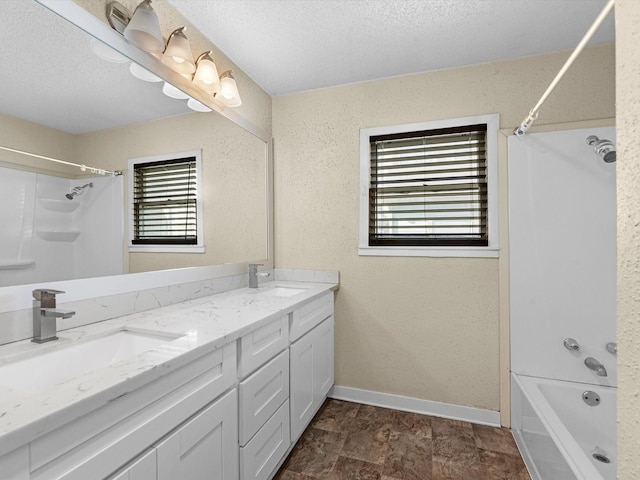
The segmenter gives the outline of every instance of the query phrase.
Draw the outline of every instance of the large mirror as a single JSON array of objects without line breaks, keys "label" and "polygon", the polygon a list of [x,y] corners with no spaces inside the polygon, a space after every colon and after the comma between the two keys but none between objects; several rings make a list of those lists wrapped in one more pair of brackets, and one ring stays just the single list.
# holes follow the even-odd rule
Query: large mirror
[{"label": "large mirror", "polygon": [[[7,0],[0,20],[3,40],[0,45],[3,66],[0,77],[0,146],[122,173],[122,177],[96,176],[87,171],[14,152],[0,149],[0,197],[5,207],[0,217],[4,229],[0,236],[0,286],[187,267],[262,260],[269,258],[268,247],[268,143],[217,112],[195,113],[187,107],[186,101],[170,98],[162,93],[162,83],[146,83],[130,74],[130,61],[119,62],[106,60],[91,48],[102,45],[86,33],[34,1]],[[202,150],[202,183],[205,253],[128,253],[128,159],[182,152]],[[68,200],[66,194],[89,184],[80,195]],[[38,267],[45,273],[43,278],[33,278]]]}]

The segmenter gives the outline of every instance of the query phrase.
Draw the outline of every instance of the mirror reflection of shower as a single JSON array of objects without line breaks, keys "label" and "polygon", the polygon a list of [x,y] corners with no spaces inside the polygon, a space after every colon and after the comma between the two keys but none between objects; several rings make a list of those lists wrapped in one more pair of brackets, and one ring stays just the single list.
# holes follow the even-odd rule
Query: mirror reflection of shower
[{"label": "mirror reflection of shower", "polygon": [[614,163],[616,160],[616,151],[615,146],[612,141],[605,139],[599,139],[596,135],[592,135],[587,137],[586,141],[588,145],[592,145],[594,148],[594,152],[602,158],[607,163]]},{"label": "mirror reflection of shower", "polygon": [[83,194],[86,188],[93,188],[93,183],[91,182],[81,186],[77,186],[73,188],[70,192],[65,195],[67,199],[72,200],[74,197],[79,196]]}]

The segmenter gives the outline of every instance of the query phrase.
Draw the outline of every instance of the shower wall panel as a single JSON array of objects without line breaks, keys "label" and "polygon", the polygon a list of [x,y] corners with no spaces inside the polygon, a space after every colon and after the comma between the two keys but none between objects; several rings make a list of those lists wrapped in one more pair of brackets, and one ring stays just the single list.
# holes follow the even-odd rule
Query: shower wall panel
[{"label": "shower wall panel", "polygon": [[[616,356],[606,350],[606,343],[615,342],[616,228],[616,208],[615,163],[606,164],[585,141],[588,136],[593,135],[615,141],[614,127],[607,127],[533,134],[509,138],[509,207],[511,338],[512,371],[519,374],[608,385],[616,385]],[[608,373],[607,377],[598,376],[584,365],[586,357],[593,357],[604,365]],[[563,339],[571,337],[580,344],[580,351],[571,351],[564,347]]]},{"label": "shower wall panel", "polygon": [[[119,274],[124,273],[123,254],[123,186],[122,178],[71,179],[0,167],[0,200],[4,206],[0,212],[0,286],[5,286]],[[92,182],[94,187],[85,189],[81,195],[69,200],[65,196],[72,188]]]},{"label": "shower wall panel", "polygon": [[[123,176],[119,177],[99,177],[92,179],[93,185],[79,200],[83,202],[79,226],[82,233],[77,239],[78,247],[75,251],[75,263],[76,267],[75,278],[82,278],[124,274],[124,215],[125,207],[123,203],[124,193],[124,187]],[[87,183],[74,181],[72,186]]]},{"label": "shower wall panel", "polygon": [[32,251],[32,245],[36,181],[35,174],[28,172],[0,167],[0,200],[2,207],[0,211],[0,286],[22,283],[30,283],[34,262]]}]

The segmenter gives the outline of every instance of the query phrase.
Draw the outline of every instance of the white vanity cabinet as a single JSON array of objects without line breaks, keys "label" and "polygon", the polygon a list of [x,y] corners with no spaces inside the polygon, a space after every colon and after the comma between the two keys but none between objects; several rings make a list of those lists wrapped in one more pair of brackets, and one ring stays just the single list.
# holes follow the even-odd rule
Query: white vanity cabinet
[{"label": "white vanity cabinet", "polygon": [[109,477],[109,480],[157,480],[157,453],[154,448],[137,459],[113,476]]},{"label": "white vanity cabinet", "polygon": [[240,340],[240,371],[249,372],[258,367],[256,371],[242,380],[239,385],[239,416],[240,476],[241,480],[266,480],[287,453],[291,444],[289,424],[289,348],[289,316],[287,315],[247,335]]},{"label": "white vanity cabinet", "polygon": [[228,393],[198,414],[163,441],[156,446],[158,471],[157,480],[221,480],[238,479],[238,451],[237,447],[238,431],[237,420],[238,416],[237,401],[237,393],[235,389]]},{"label": "white vanity cabinet", "polygon": [[[237,348],[234,342],[207,354],[143,387],[126,394],[102,407],[30,442],[29,480],[85,480],[89,479],[132,480],[238,480],[237,388]],[[151,462],[157,466],[154,477]]]},{"label": "white vanity cabinet", "polygon": [[334,381],[333,354],[334,347],[333,292],[327,292],[320,297],[298,307],[289,315],[272,322],[240,340],[240,375],[254,372],[240,382],[239,390],[240,408],[240,480],[268,480],[282,462],[296,440],[309,423],[323,402]]},{"label": "white vanity cabinet", "polygon": [[334,317],[330,315],[317,326],[290,345],[291,366],[290,381],[291,436],[293,441],[297,440],[322,404],[327,394],[334,383]]},{"label": "white vanity cabinet", "polygon": [[272,319],[229,339],[227,344],[190,359],[184,358],[169,371],[152,379],[116,383],[111,385],[108,398],[99,392],[91,399],[100,405],[88,405],[78,402],[61,411],[47,426],[47,432],[33,437],[0,457],[0,480],[270,480],[323,402],[334,381],[333,355],[334,345],[333,291],[325,291],[320,296],[280,311],[285,314],[270,313]]},{"label": "white vanity cabinet", "polygon": [[238,478],[237,422],[237,391],[233,389],[187,421],[153,448],[114,475],[110,476],[107,480],[225,480]]}]

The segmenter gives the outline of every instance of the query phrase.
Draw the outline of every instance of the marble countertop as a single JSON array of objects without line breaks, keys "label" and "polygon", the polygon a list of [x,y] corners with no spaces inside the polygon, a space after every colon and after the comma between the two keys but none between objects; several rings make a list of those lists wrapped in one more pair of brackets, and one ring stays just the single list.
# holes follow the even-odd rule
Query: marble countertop
[{"label": "marble countertop", "polygon": [[[58,340],[39,345],[28,340],[17,342],[0,347],[0,456],[64,424],[105,405],[114,399],[139,388],[246,334],[293,310],[298,306],[337,288],[337,284],[323,283],[278,281],[261,284],[259,289],[243,288],[58,332]],[[35,385],[35,388],[11,388],[3,378],[3,366],[107,335],[124,329],[157,332],[161,334],[181,336],[177,338],[168,337],[166,344],[103,368],[87,371],[45,387]],[[300,288],[301,292],[291,296],[275,296],[273,290],[276,286]]]}]

